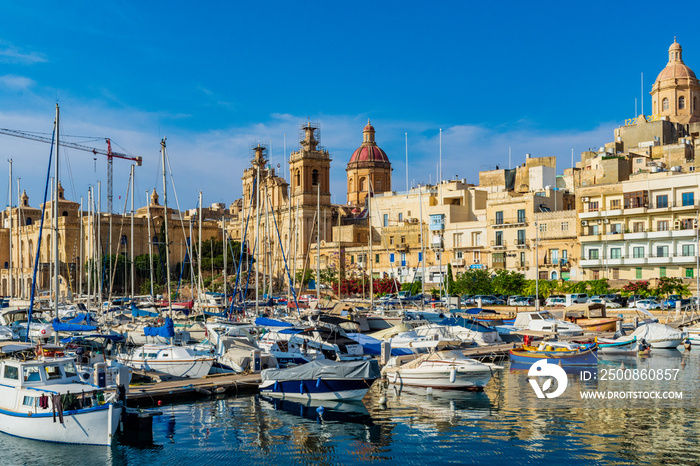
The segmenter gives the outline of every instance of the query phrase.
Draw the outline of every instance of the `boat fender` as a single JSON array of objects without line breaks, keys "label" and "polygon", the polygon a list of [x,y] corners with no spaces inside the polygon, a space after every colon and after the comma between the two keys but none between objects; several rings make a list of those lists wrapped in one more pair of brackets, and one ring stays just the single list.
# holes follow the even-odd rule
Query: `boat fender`
[{"label": "boat fender", "polygon": [[320,386],[321,380],[320,376],[317,380],[316,384],[316,388],[319,388]]},{"label": "boat fender", "polygon": [[316,412],[320,415],[322,415],[323,414],[325,410],[323,406],[319,406],[316,410]]},{"label": "boat fender", "polygon": [[275,392],[278,391],[278,381],[275,381],[273,388],[273,389]]},{"label": "boat fender", "polygon": [[450,372],[450,381],[451,383],[455,383],[456,379],[456,368],[453,366]]},{"label": "boat fender", "polygon": [[304,385],[302,380],[300,383],[300,394],[303,394],[304,392]]}]

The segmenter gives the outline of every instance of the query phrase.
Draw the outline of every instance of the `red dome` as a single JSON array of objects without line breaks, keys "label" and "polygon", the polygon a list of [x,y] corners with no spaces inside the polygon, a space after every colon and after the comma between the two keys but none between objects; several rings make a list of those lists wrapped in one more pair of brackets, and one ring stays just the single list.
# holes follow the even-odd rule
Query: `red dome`
[{"label": "red dome", "polygon": [[375,132],[375,130],[373,126],[368,122],[368,124],[364,127],[363,131],[368,131]]},{"label": "red dome", "polygon": [[350,159],[350,163],[357,162],[375,161],[376,162],[390,162],[386,154],[382,149],[377,146],[367,145],[369,146],[362,146],[355,151]]},{"label": "red dome", "polygon": [[681,62],[671,62],[661,71],[656,80],[657,82],[668,79],[685,78],[689,78],[696,79],[696,75],[688,66]]}]

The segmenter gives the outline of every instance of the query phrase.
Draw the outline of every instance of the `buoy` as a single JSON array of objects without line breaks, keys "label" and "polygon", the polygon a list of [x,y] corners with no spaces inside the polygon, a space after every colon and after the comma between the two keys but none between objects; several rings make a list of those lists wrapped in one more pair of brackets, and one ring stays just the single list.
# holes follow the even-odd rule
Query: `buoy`
[{"label": "buoy", "polygon": [[160,400],[158,400],[157,404],[158,406],[162,406],[162,401]]},{"label": "buoy", "polygon": [[302,380],[300,383],[300,394],[303,394],[304,392],[304,385]]},{"label": "buoy", "polygon": [[428,395],[432,395],[433,391],[432,387],[427,387],[426,392]]},{"label": "buoy", "polygon": [[450,372],[450,381],[451,383],[455,383],[456,379],[456,374],[457,372],[455,367],[453,366]]},{"label": "buoy", "polygon": [[275,381],[273,388],[274,391],[276,392],[278,389],[278,381]]},{"label": "buoy", "polygon": [[692,346],[690,340],[686,340],[684,343],[684,346],[686,351],[690,351]]},{"label": "buoy", "polygon": [[321,380],[320,376],[317,380],[316,384],[316,388],[319,388],[320,386]]},{"label": "buoy", "polygon": [[325,410],[323,406],[319,406],[316,410],[316,412],[320,415],[322,415]]}]

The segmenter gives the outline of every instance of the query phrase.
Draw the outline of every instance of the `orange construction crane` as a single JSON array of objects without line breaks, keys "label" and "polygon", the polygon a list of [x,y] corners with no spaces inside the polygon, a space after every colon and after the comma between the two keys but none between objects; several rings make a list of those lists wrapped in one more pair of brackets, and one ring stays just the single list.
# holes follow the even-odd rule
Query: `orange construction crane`
[{"label": "orange construction crane", "polygon": [[[92,152],[94,155],[99,154],[107,156],[108,160],[108,184],[107,188],[108,196],[108,212],[112,214],[113,192],[113,158],[118,158],[128,160],[135,161],[138,167],[142,165],[142,157],[138,156],[130,156],[122,153],[112,152],[111,147],[111,140],[106,137],[107,151],[74,143],[59,141],[59,145],[83,151]],[[49,143],[53,142],[52,138],[22,131],[0,128],[0,134],[23,138],[41,142]]]}]

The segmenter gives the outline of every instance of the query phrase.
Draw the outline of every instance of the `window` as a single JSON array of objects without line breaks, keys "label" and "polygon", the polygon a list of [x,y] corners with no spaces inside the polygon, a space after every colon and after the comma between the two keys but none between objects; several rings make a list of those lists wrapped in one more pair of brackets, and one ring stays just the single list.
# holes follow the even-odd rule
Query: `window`
[{"label": "window", "polygon": [[617,224],[611,224],[610,227],[610,232],[614,234],[618,234],[622,232],[621,224],[619,223],[615,223]]},{"label": "window", "polygon": [[455,252],[455,258],[460,260],[463,259],[463,251],[460,250]]},{"label": "window", "polygon": [[441,259],[441,253],[436,251],[435,254],[435,259],[436,261],[440,261]]},{"label": "window", "polygon": [[611,248],[610,251],[610,258],[613,259],[620,259],[621,257],[621,248]]},{"label": "window", "polygon": [[569,227],[569,223],[567,222],[561,222],[561,230],[564,231],[568,231]]},{"label": "window", "polygon": [[682,205],[685,206],[693,206],[694,204],[694,194],[693,192],[689,192],[687,193],[683,193],[682,196]]},{"label": "window", "polygon": [[678,100],[678,109],[685,109],[685,98],[684,96],[680,96]]},{"label": "window", "polygon": [[589,227],[589,234],[592,235],[598,235],[599,233],[599,227],[598,225],[594,225]]},{"label": "window", "polygon": [[624,209],[632,208],[645,207],[648,203],[648,195],[646,191],[638,191],[634,192],[624,193]]},{"label": "window", "polygon": [[[406,253],[401,253],[401,264],[402,266],[406,266]],[[419,262],[421,259],[422,255],[423,254],[419,252]]]},{"label": "window", "polygon": [[392,265],[395,261],[395,255],[394,253],[390,253],[389,255],[390,263],[392,263]]},{"label": "window", "polygon": [[495,245],[498,246],[502,246],[503,244],[503,232],[501,231],[497,231],[495,237]]},{"label": "window", "polygon": [[300,181],[301,177],[300,174],[300,170],[297,170],[295,174],[295,186],[300,186]]},{"label": "window", "polygon": [[350,255],[350,263],[353,264],[354,264],[355,260],[354,262],[354,256],[352,255]]},{"label": "window", "polygon": [[549,251],[549,255],[551,259],[551,263],[554,264],[558,264],[559,260],[559,250],[557,249],[550,249]]},{"label": "window", "polygon": [[[418,261],[421,262],[422,262],[422,252],[418,252]],[[402,261],[405,261],[405,255],[406,254],[402,253]]]},{"label": "window", "polygon": [[377,265],[380,261],[380,256],[379,254],[375,254],[375,263],[377,263]]},{"label": "window", "polygon": [[525,265],[525,252],[520,252],[520,264],[523,268]]},{"label": "window", "polygon": [[520,223],[524,223],[525,221],[525,210],[523,209],[519,209],[517,212],[517,222]]},{"label": "window", "polygon": [[588,203],[588,211],[591,212],[598,211],[599,209],[599,205],[598,201],[593,201]]},{"label": "window", "polygon": [[401,213],[398,213],[398,221],[401,222],[403,221],[403,213],[399,212]]},{"label": "window", "polygon": [[453,237],[454,243],[454,247],[456,248],[461,246],[462,240],[462,233],[455,233]]},{"label": "window", "polygon": [[45,369],[47,376],[47,380],[58,379],[62,378],[62,377],[59,366],[55,366],[51,365],[52,366],[46,366]]},{"label": "window", "polygon": [[547,230],[547,224],[545,224],[541,223],[540,225],[539,223],[539,232],[541,233],[545,233]]},{"label": "window", "polygon": [[598,269],[593,269],[592,272],[594,281],[600,279],[600,270]]},{"label": "window", "polygon": [[645,231],[644,222],[634,222],[633,225],[633,231],[636,232],[643,232]]},{"label": "window", "polygon": [[388,227],[388,214],[383,214],[383,225],[384,227]]},{"label": "window", "polygon": [[562,249],[562,263],[567,263],[568,261],[568,250],[564,249],[563,251]]},{"label": "window", "polygon": [[684,229],[693,229],[695,228],[694,221],[693,219],[682,219],[681,222],[681,228]]},{"label": "window", "polygon": [[666,244],[666,246],[657,246],[657,252],[656,257],[668,257],[669,252],[669,248]]},{"label": "window", "polygon": [[662,101],[662,110],[666,111],[667,110],[669,109],[669,100],[668,98],[664,98]]},{"label": "window", "polygon": [[663,208],[668,207],[668,195],[659,195],[657,196],[656,197],[656,207],[659,208]]},{"label": "window", "polygon": [[667,275],[667,271],[665,266],[659,268],[659,273],[660,277],[666,277]]},{"label": "window", "polygon": [[695,256],[695,248],[693,244],[686,244],[682,245],[682,256],[687,257],[691,256]]},{"label": "window", "polygon": [[669,222],[667,221],[658,221],[657,224],[657,230],[660,231],[668,231],[669,227]]},{"label": "window", "polygon": [[642,273],[642,269],[641,267],[637,267],[636,270],[636,279],[641,279],[643,278]]},{"label": "window", "polygon": [[520,245],[525,245],[526,243],[525,232],[526,234],[525,230],[517,230],[517,244]]},{"label": "window", "polygon": [[389,238],[389,244],[392,245],[394,244],[394,238],[395,237],[391,236]]},{"label": "window", "polygon": [[495,224],[500,225],[504,223],[503,218],[503,211],[497,211],[495,214]]},{"label": "window", "polygon": [[594,260],[599,259],[599,250],[597,249],[591,249],[587,252],[589,252],[589,260]]},{"label": "window", "polygon": [[505,261],[504,253],[494,253],[492,256],[493,259],[491,260],[495,263],[504,263]]},{"label": "window", "polygon": [[480,251],[474,251],[473,253],[473,257],[474,263],[479,263],[481,259],[480,255]]},{"label": "window", "polygon": [[401,244],[405,244],[406,240],[406,237],[405,236],[401,236],[400,238],[400,242]]},{"label": "window", "polygon": [[644,256],[644,247],[634,247],[633,250],[633,258],[643,258]]},{"label": "window", "polygon": [[620,199],[615,199],[610,201],[610,210],[619,209],[620,209]]},{"label": "window", "polygon": [[6,365],[4,369],[4,378],[9,379],[18,380],[19,378],[18,368],[14,366],[12,366]]},{"label": "window", "polygon": [[612,278],[616,280],[617,279],[619,279],[619,268],[613,268],[612,271]]},{"label": "window", "polygon": [[476,233],[472,233],[472,246],[481,246],[481,233],[475,232]]},{"label": "window", "polygon": [[694,269],[692,268],[686,268],[685,271],[685,277],[688,278],[694,278]]},{"label": "window", "polygon": [[39,367],[33,366],[25,366],[23,369],[23,377],[24,381],[30,381],[28,382],[36,381],[40,381]]},{"label": "window", "polygon": [[37,397],[28,396],[24,396],[23,399],[23,406],[26,406],[31,407],[35,406],[36,400]]},{"label": "window", "polygon": [[319,173],[317,169],[313,169],[315,170],[312,170],[312,185],[315,186],[319,184]]}]

